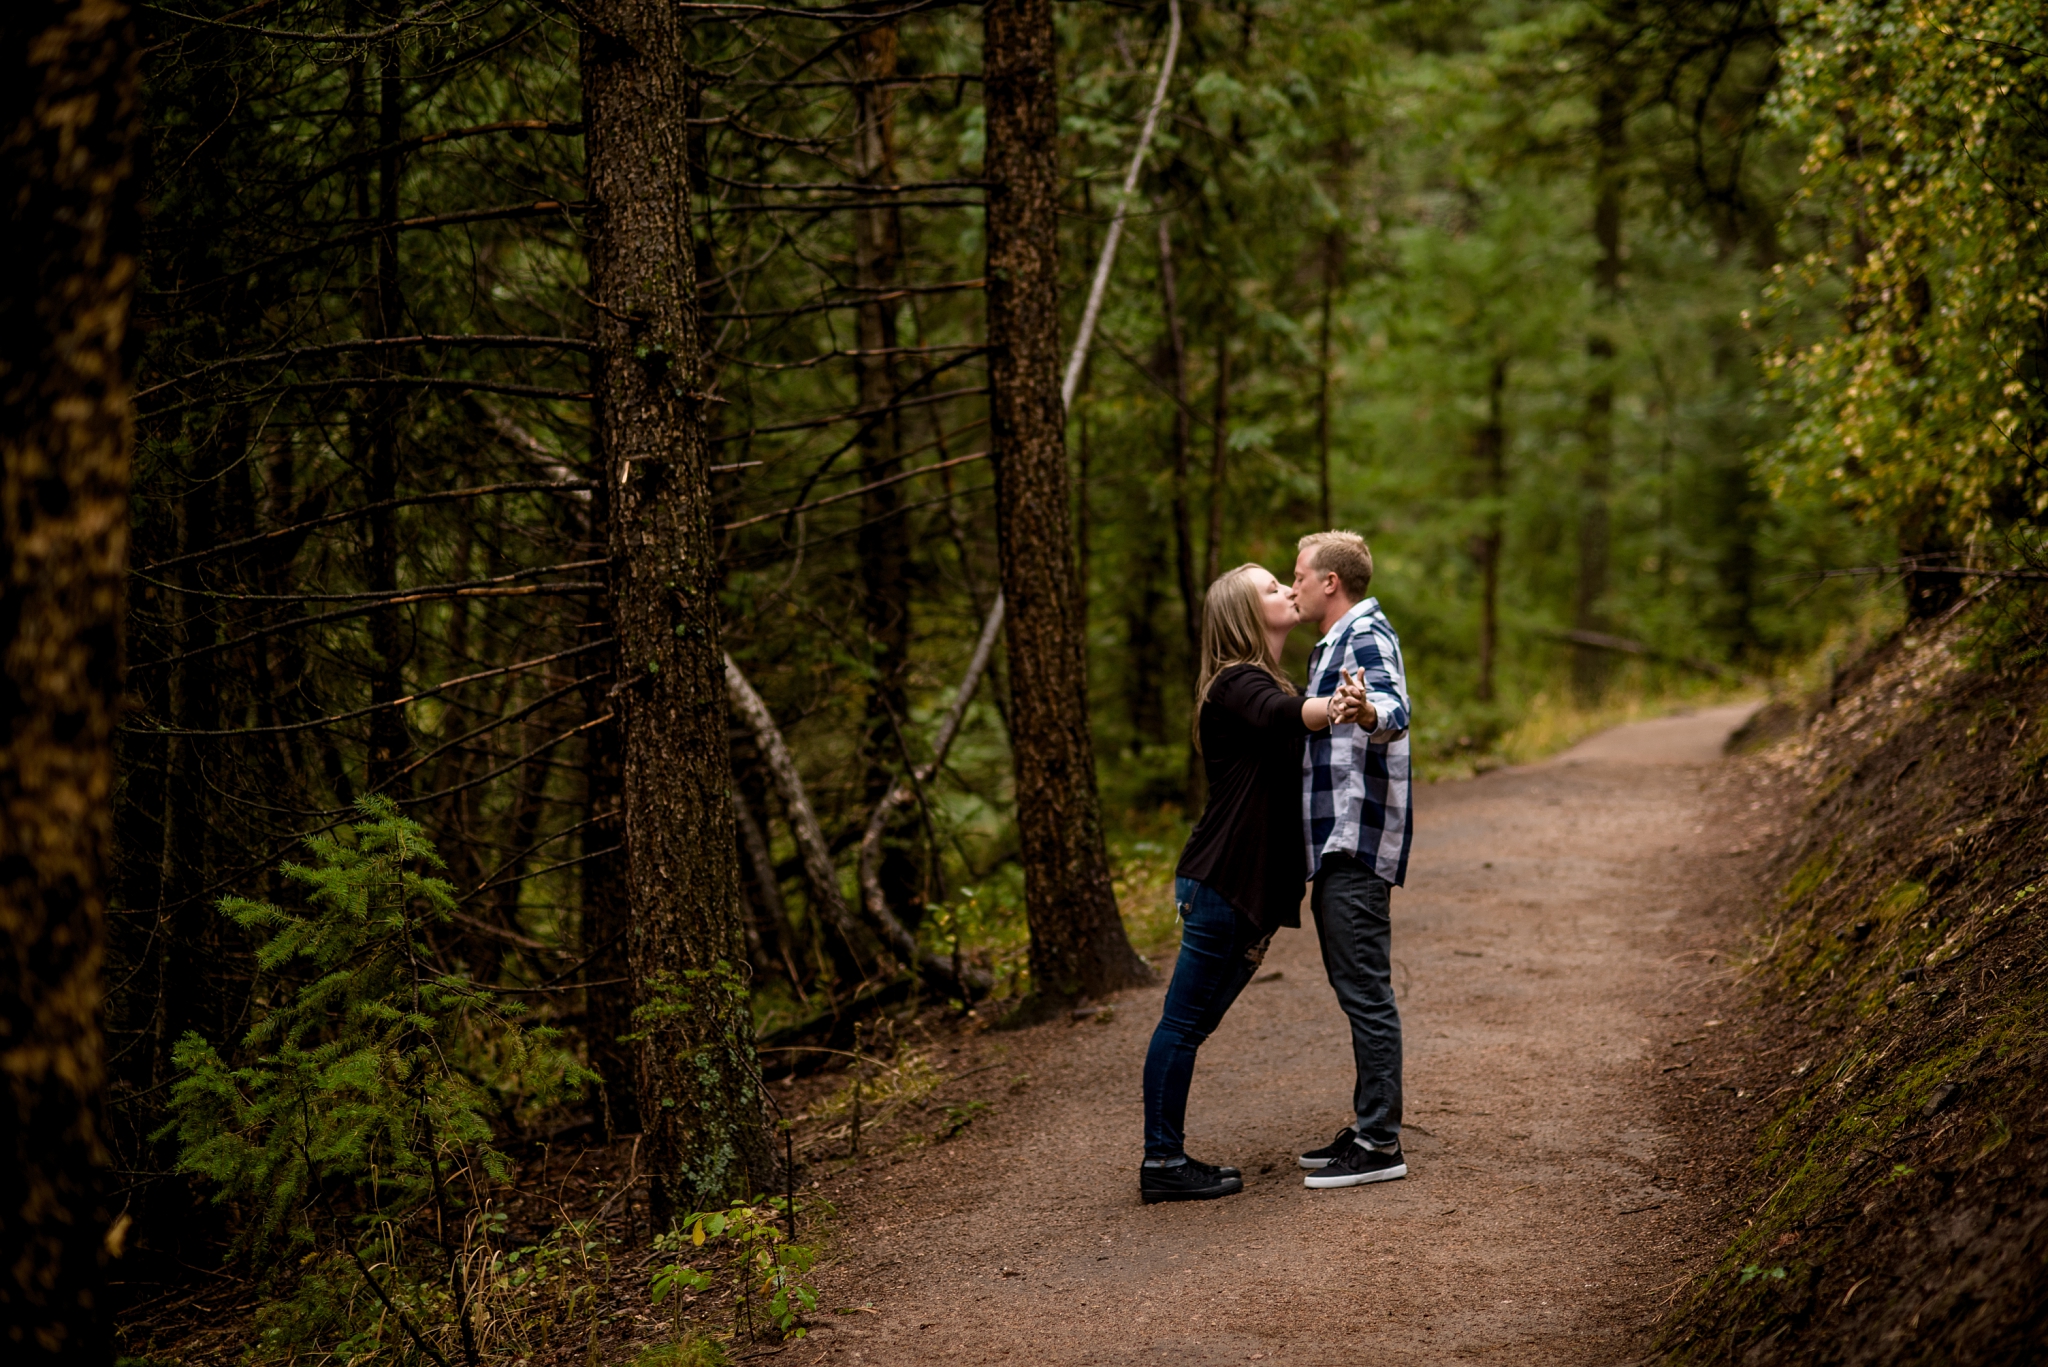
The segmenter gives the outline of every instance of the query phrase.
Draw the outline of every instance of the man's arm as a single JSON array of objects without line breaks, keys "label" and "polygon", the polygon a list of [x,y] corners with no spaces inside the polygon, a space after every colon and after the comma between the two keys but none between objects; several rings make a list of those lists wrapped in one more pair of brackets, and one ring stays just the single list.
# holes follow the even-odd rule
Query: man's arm
[{"label": "man's arm", "polygon": [[1347,675],[1363,685],[1365,707],[1372,709],[1370,718],[1361,711],[1359,723],[1368,733],[1366,738],[1370,743],[1385,744],[1398,739],[1410,728],[1410,706],[1398,645],[1382,638],[1378,632],[1369,629],[1355,632],[1348,643]]}]

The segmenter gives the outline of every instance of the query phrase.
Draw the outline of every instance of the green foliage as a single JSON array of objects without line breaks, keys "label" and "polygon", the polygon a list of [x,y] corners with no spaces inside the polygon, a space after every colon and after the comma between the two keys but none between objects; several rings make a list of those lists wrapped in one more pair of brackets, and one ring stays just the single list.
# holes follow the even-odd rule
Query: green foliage
[{"label": "green foliage", "polygon": [[186,1035],[173,1055],[182,1073],[173,1089],[165,1135],[177,1139],[179,1170],[205,1178],[245,1213],[242,1242],[260,1256],[316,1242],[324,1215],[344,1217],[362,1228],[404,1221],[430,1204],[449,1214],[508,1174],[492,1143],[493,1121],[565,1096],[589,1076],[548,1029],[521,1024],[516,1006],[492,996],[460,973],[437,970],[434,934],[456,907],[437,855],[414,823],[383,798],[363,798],[360,821],[308,841],[311,862],[283,865],[284,877],[306,889],[303,912],[232,896],[221,901],[220,912],[257,939],[260,973],[253,1023],[231,1060],[198,1034]]},{"label": "green foliage", "polygon": [[[1822,486],[1865,515],[1902,530],[1911,549],[1949,537],[1979,537],[2048,512],[2042,452],[2048,437],[2048,298],[2042,291],[2048,248],[2040,221],[2048,191],[2048,11],[2023,0],[1919,0],[1902,4],[1859,2],[1796,5],[1782,17],[1788,39],[1775,115],[1807,153],[1795,214],[1821,228],[1817,246],[1777,280],[1765,320],[1780,340],[1770,362],[1771,382],[1798,411],[1798,423],[1772,460],[1777,487]],[[1840,315],[1845,325],[1813,334],[1800,316]]]},{"label": "green foliage", "polygon": [[632,1367],[724,1367],[732,1360],[718,1340],[693,1332],[674,1342],[655,1345],[642,1350],[633,1359]]},{"label": "green foliage", "polygon": [[779,1220],[785,1217],[780,1200],[735,1201],[725,1209],[694,1213],[676,1229],[656,1236],[656,1252],[673,1255],[671,1261],[657,1269],[650,1282],[651,1301],[657,1305],[676,1296],[679,1332],[682,1296],[710,1289],[714,1277],[683,1260],[687,1254],[717,1266],[732,1279],[735,1332],[750,1336],[756,1331],[755,1316],[759,1315],[787,1340],[806,1336],[801,1318],[817,1308],[817,1290],[802,1279],[819,1257],[816,1246],[790,1242]]}]

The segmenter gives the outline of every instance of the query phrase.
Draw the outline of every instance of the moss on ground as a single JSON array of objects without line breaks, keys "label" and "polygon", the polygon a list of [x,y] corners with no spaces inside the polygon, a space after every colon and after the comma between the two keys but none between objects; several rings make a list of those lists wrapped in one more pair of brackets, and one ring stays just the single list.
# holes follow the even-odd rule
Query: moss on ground
[{"label": "moss on ground", "polygon": [[1799,780],[1776,895],[1768,899],[1749,966],[1754,1027],[1795,1060],[1756,1131],[1744,1214],[1718,1257],[1660,1328],[1656,1355],[1671,1363],[2000,1363],[2037,1359],[2048,1322],[2048,1105],[2048,871],[2048,685],[2037,650],[2001,650],[1995,638],[2048,641],[2048,608],[2029,603],[1925,641],[1891,643],[1853,688],[1836,690],[1800,735],[1747,762],[1789,772]]}]

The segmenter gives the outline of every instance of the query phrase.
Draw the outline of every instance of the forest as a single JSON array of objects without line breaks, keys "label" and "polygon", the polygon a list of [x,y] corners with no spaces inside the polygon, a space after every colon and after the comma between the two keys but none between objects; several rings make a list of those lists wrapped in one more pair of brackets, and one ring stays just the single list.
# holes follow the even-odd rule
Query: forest
[{"label": "forest", "polygon": [[[814,1306],[796,1189],[807,1169],[770,1084],[882,1055],[901,1018],[1003,1030],[1060,1018],[1155,978],[1173,860],[1204,795],[1189,722],[1204,586],[1247,560],[1285,576],[1303,532],[1359,530],[1410,665],[1418,775],[1447,780],[1533,759],[1617,720],[1810,682],[1901,627],[1938,622],[2041,569],[2048,451],[2048,16],[2014,0],[403,0],[19,0],[6,15],[0,631],[0,914],[11,949],[0,1017],[16,1156],[3,1180],[9,1341],[67,1361],[433,1362],[601,1361],[594,1248],[654,1249],[656,1306],[737,1279],[750,1335],[797,1335]],[[610,1156],[584,1208],[519,1206],[549,1146],[588,1142]],[[228,1280],[247,1335],[198,1350],[191,1288]]]}]

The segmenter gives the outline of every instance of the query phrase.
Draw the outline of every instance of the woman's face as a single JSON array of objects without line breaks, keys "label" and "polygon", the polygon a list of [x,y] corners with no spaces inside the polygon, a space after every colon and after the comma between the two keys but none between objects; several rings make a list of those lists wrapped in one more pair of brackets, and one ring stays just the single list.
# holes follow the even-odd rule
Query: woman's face
[{"label": "woman's face", "polygon": [[1301,621],[1295,590],[1290,586],[1284,585],[1270,574],[1265,574],[1256,582],[1262,619],[1270,630],[1289,631]]}]

